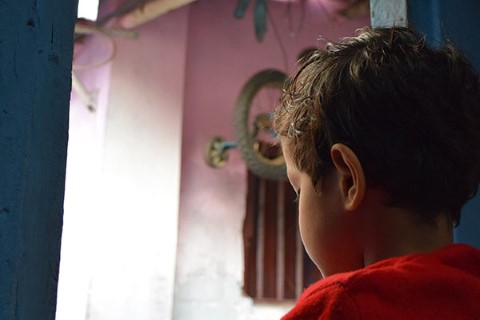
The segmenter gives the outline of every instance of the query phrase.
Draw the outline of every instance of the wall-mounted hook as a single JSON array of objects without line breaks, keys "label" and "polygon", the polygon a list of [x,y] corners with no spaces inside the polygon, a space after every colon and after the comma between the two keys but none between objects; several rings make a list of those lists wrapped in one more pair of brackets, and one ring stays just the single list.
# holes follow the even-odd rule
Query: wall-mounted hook
[{"label": "wall-mounted hook", "polygon": [[228,161],[229,155],[229,150],[237,145],[235,141],[226,141],[221,137],[212,137],[207,143],[205,150],[204,157],[207,164],[211,167],[216,168],[220,168],[225,166]]}]

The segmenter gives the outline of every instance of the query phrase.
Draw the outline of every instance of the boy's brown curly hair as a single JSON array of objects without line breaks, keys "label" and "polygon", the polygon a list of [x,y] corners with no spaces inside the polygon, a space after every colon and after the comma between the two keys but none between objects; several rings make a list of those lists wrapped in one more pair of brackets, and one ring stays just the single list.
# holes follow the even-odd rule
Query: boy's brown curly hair
[{"label": "boy's brown curly hair", "polygon": [[475,195],[480,179],[480,91],[477,73],[463,55],[449,43],[434,49],[427,45],[423,36],[408,28],[395,28],[363,29],[356,37],[346,38],[338,43],[329,43],[325,50],[318,50],[303,59],[297,72],[286,81],[280,108],[274,113],[274,127],[278,134],[285,139],[298,169],[310,175],[314,185],[318,188],[322,179],[333,167],[330,151],[331,146],[336,143],[342,143],[350,147],[357,155],[363,166],[368,186],[384,190],[388,196],[387,205],[412,209],[431,222],[440,212],[450,212],[455,223],[459,221],[461,208],[466,201]]}]

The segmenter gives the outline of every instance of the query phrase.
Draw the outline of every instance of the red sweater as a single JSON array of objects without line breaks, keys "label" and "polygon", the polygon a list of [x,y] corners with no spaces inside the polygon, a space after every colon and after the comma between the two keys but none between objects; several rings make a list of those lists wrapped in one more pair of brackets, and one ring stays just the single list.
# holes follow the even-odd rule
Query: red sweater
[{"label": "red sweater", "polygon": [[304,292],[293,309],[281,319],[285,320],[311,319],[334,320],[373,320],[377,319],[400,320],[420,319],[425,320],[480,319],[480,250],[466,245],[454,244],[430,254],[416,254],[384,260],[357,271],[330,276],[314,284]]}]

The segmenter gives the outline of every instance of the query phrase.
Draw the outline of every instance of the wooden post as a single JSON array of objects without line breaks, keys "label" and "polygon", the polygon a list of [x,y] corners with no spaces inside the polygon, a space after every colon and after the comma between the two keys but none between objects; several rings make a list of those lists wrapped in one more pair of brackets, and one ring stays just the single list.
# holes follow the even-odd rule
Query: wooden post
[{"label": "wooden post", "polygon": [[68,135],[68,123],[74,27],[78,0],[33,0],[29,1],[3,0],[0,4],[0,196],[0,319],[6,320],[15,319],[55,319],[56,297],[62,224],[66,155]]}]

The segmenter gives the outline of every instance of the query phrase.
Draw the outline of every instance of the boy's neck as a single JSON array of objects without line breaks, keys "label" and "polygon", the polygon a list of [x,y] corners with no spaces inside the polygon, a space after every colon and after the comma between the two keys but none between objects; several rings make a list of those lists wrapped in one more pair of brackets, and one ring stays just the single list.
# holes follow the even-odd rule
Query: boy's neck
[{"label": "boy's neck", "polygon": [[371,212],[369,221],[365,224],[366,227],[364,237],[364,265],[367,266],[374,263],[388,258],[402,256],[417,253],[426,253],[435,251],[453,243],[453,225],[451,220],[447,214],[439,214],[433,223],[426,223],[419,220],[418,216],[408,210],[397,208],[387,208],[383,207],[383,211]]}]

